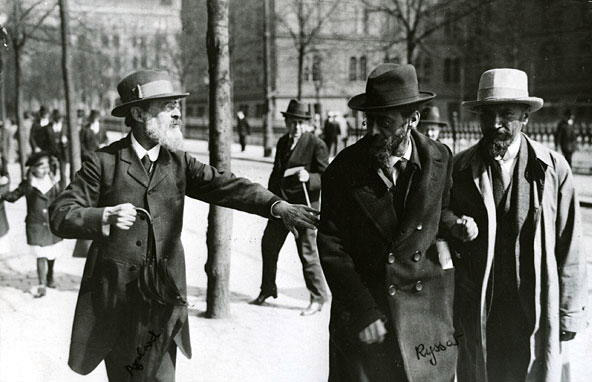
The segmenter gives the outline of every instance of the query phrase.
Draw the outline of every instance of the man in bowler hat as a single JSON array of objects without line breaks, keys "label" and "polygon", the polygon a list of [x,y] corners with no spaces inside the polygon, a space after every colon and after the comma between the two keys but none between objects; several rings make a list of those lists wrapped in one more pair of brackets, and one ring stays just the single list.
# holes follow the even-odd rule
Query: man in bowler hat
[{"label": "man in bowler hat", "polygon": [[[274,166],[269,181],[268,189],[291,203],[310,204],[313,208],[318,208],[321,188],[321,175],[325,170],[328,164],[328,153],[325,143],[310,132],[304,132],[305,126],[312,118],[309,104],[295,100],[291,100],[286,111],[282,112],[288,132],[280,138],[277,144]],[[316,231],[312,229],[300,230],[295,238],[299,257],[302,263],[305,282],[310,294],[310,305],[300,313],[306,316],[319,312],[328,296],[316,246]],[[277,297],[276,277],[278,256],[289,232],[285,226],[276,221],[270,220],[266,226],[262,240],[262,251],[263,263],[261,293],[252,303],[259,305],[263,304],[268,297]]]},{"label": "man in bowler hat", "polygon": [[[81,374],[88,374],[104,359],[110,381],[174,381],[177,346],[188,358],[191,354],[186,296],[185,263],[181,237],[185,196],[222,206],[280,220],[293,232],[298,228],[313,229],[317,219],[315,209],[289,204],[257,184],[203,164],[182,150],[181,117],[179,101],[189,94],[175,92],[167,73],[154,71],[138,71],[127,76],[117,85],[122,103],[111,111],[113,116],[123,118],[132,131],[126,137],[89,155],[75,179],[50,207],[51,229],[61,237],[93,240],[87,258],[78,298],[73,327],[69,360],[70,368]],[[149,272],[157,268],[158,275]]]},{"label": "man in bowler hat", "polygon": [[[455,156],[450,207],[457,217],[444,222],[454,239],[452,243],[457,254],[454,258],[457,273],[455,327],[463,333],[459,349],[458,380],[491,382],[560,381],[562,368],[561,341],[569,341],[586,326],[584,306],[587,298],[586,255],[580,248],[581,229],[578,203],[571,171],[564,157],[521,133],[528,122],[529,115],[544,106],[541,98],[529,96],[527,74],[520,69],[490,69],[481,76],[476,100],[462,103],[477,114],[483,136],[478,143]],[[466,234],[465,223],[477,228],[477,234]]]},{"label": "man in bowler hat", "polygon": [[446,146],[428,138],[416,130],[420,117],[419,108],[421,104],[434,98],[435,93],[419,91],[415,68],[411,65],[381,64],[372,71],[367,79],[366,92],[353,97],[349,102],[350,109],[365,111],[367,132],[361,140],[341,151],[323,174],[321,216],[317,239],[322,267],[333,296],[330,324],[330,381],[357,381],[364,382],[393,381],[452,381],[455,373],[458,339],[455,335],[452,319],[454,275],[445,241],[435,245],[441,219],[447,212],[453,155]]}]

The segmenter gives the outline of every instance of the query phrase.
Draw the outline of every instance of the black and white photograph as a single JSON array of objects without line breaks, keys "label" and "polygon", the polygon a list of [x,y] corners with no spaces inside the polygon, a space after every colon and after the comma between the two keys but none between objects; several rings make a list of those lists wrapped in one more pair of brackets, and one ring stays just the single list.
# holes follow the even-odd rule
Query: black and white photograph
[{"label": "black and white photograph", "polygon": [[592,0],[0,0],[0,382],[587,382],[591,380],[592,226]]}]

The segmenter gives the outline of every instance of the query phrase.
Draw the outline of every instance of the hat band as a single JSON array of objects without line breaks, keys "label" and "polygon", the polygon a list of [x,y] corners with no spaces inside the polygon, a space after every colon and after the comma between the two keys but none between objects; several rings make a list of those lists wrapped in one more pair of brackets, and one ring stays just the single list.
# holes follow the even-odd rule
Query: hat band
[{"label": "hat band", "polygon": [[489,88],[483,88],[479,89],[478,94],[478,100],[499,99],[517,98],[521,98],[528,97],[528,91],[523,89],[506,87],[493,87]]},{"label": "hat band", "polygon": [[394,102],[405,102],[419,97],[420,94],[416,86],[411,87],[401,87],[395,92],[391,91],[387,92],[376,91],[375,89],[370,89],[369,93],[367,90],[367,98],[368,102],[373,104],[380,105],[386,105],[390,104]]},{"label": "hat band", "polygon": [[157,81],[149,82],[142,85],[137,85],[133,90],[132,88],[132,93],[138,98],[136,99],[141,99],[174,92],[171,82],[164,80],[159,80]]}]

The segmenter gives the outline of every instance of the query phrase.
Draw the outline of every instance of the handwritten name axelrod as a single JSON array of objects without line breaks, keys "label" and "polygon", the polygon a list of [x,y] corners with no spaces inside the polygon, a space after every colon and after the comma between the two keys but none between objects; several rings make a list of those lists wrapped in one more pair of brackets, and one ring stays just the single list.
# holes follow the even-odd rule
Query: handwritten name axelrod
[{"label": "handwritten name axelrod", "polygon": [[144,369],[143,365],[140,362],[144,356],[153,345],[155,341],[159,338],[162,333],[157,334],[149,330],[150,338],[143,346],[139,346],[136,348],[137,352],[137,356],[134,361],[131,365],[126,365],[125,368],[132,377],[135,370],[140,371]]},{"label": "handwritten name axelrod", "polygon": [[429,362],[432,366],[436,366],[438,362],[437,360],[436,353],[443,352],[452,347],[458,347],[459,341],[463,334],[458,335],[454,335],[452,339],[448,339],[444,345],[441,341],[432,345],[427,346],[427,348],[425,344],[420,344],[415,346],[416,356],[418,360],[425,358],[429,358]]}]

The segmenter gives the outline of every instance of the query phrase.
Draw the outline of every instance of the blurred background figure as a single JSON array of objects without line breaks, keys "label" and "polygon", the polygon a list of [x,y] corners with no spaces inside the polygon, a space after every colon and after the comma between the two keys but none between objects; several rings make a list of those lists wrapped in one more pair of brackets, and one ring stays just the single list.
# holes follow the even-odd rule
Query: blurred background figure
[{"label": "blurred background figure", "polygon": [[86,124],[84,124],[80,131],[80,137],[81,157],[82,161],[87,160],[90,154],[108,143],[108,140],[105,128],[100,124],[100,112],[97,110],[92,110],[89,116]]},{"label": "blurred background figure", "polygon": [[49,112],[45,106],[41,106],[32,125],[29,141],[31,148],[32,152],[38,152],[43,150],[48,147],[47,139],[47,135],[45,131],[50,122],[49,117]]},{"label": "blurred background figure", "polygon": [[574,123],[574,113],[569,109],[564,112],[563,119],[558,123],[555,136],[555,144],[558,151],[560,149],[567,161],[570,167],[572,167],[572,156],[578,148],[577,137],[577,132]]},{"label": "blurred background figure", "polygon": [[449,124],[442,120],[440,114],[439,108],[436,106],[426,106],[421,112],[421,118],[419,124],[417,128],[419,132],[427,136],[433,140],[439,141],[440,129],[445,127]]},{"label": "blurred background figure", "polygon": [[[32,149],[29,143],[30,141],[30,137],[33,121],[30,111],[26,111],[23,115],[21,122],[21,126],[17,126],[17,130],[14,135],[15,142],[18,142],[18,129],[22,128],[24,132],[23,136],[25,144],[24,145],[25,152],[23,153],[25,160],[31,155]],[[19,157],[21,155],[20,150],[18,153]],[[17,148],[18,151],[18,144],[16,144]]]},{"label": "blurred background figure", "polygon": [[[9,224],[6,213],[5,208],[4,201],[0,199],[0,254],[5,254],[10,252],[11,248],[10,241],[6,235],[9,229]],[[6,161],[2,155],[0,155],[0,195],[1,195],[8,191],[10,182]]]},{"label": "blurred background figure", "polygon": [[15,161],[16,157],[16,143],[14,139],[14,136],[17,128],[12,119],[7,118],[3,121],[2,130],[2,148],[4,157],[7,163],[11,163]]},{"label": "blurred background figure", "polygon": [[349,132],[350,126],[344,115],[343,115],[339,112],[334,112],[335,119],[337,123],[339,126],[339,134],[342,147],[336,150],[340,151],[342,149],[346,147],[347,147],[349,136]]},{"label": "blurred background figure", "polygon": [[340,129],[339,123],[336,121],[334,112],[330,111],[328,114],[328,118],[325,122],[323,133],[323,138],[326,144],[328,150],[329,156],[335,156],[337,153],[337,146]]},{"label": "blurred background figure", "polygon": [[239,110],[237,113],[237,129],[239,136],[239,140],[241,147],[241,151],[245,151],[247,143],[247,136],[250,135],[250,126],[246,117],[243,111]]},{"label": "blurred background figure", "polygon": [[54,109],[51,114],[50,120],[50,124],[45,127],[44,130],[46,136],[45,139],[46,147],[42,147],[43,151],[47,151],[52,157],[57,158],[57,162],[58,168],[52,168],[52,172],[57,173],[58,169],[62,187],[65,187],[68,177],[68,168],[69,158],[67,132],[65,131],[64,124],[64,117],[58,109]]}]

